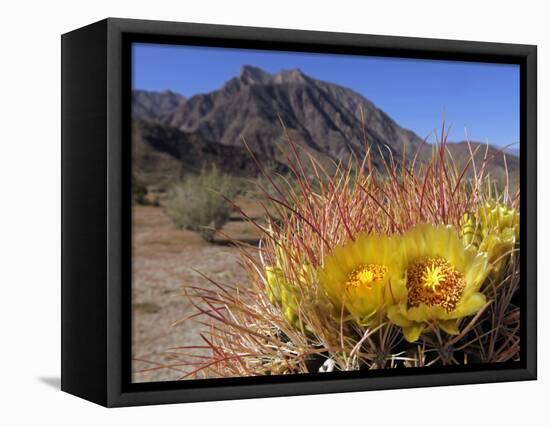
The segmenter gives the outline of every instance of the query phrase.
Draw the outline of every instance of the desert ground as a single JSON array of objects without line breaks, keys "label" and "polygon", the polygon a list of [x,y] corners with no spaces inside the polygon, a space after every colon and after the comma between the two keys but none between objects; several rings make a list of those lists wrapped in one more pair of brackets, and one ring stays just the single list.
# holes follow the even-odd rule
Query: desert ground
[{"label": "desert ground", "polygon": [[[135,205],[133,209],[133,270],[132,289],[133,333],[133,382],[143,382],[176,380],[184,376],[186,371],[179,368],[161,368],[167,364],[174,364],[168,353],[171,349],[179,346],[204,344],[199,333],[206,328],[191,319],[178,325],[173,324],[194,313],[195,309],[183,293],[182,285],[213,286],[196,271],[200,271],[218,282],[228,282],[246,285],[245,275],[238,263],[239,249],[230,243],[231,238],[252,243],[258,238],[256,227],[242,220],[235,213],[213,243],[206,242],[197,234],[191,231],[177,230],[164,213],[162,207]],[[237,202],[249,216],[261,217],[261,208],[252,201],[243,199]]]}]

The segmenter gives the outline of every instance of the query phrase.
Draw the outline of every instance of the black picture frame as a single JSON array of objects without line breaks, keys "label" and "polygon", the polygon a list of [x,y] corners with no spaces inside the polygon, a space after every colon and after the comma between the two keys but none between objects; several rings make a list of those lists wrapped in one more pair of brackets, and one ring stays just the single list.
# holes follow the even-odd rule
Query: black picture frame
[{"label": "black picture frame", "polygon": [[[62,375],[61,388],[65,391],[108,407],[199,401],[450,385],[536,379],[537,206],[536,202],[537,132],[537,46],[525,45],[337,33],[109,18],[63,35],[62,40]],[[329,376],[318,374],[146,383],[131,383],[131,319],[130,296],[131,285],[130,126],[131,67],[130,44],[142,42],[349,54],[519,64],[520,68],[520,128],[521,248],[520,259],[522,280],[521,333],[521,361],[512,363],[339,373]]]}]

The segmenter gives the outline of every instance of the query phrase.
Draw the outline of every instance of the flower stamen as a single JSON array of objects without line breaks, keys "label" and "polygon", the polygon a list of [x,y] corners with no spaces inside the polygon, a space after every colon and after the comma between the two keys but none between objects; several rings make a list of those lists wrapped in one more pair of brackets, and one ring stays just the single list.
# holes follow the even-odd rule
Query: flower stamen
[{"label": "flower stamen", "polygon": [[442,281],[444,281],[445,277],[440,266],[436,266],[435,264],[430,265],[432,266],[427,266],[422,277],[424,287],[430,288],[434,292],[440,285]]},{"label": "flower stamen", "polygon": [[464,291],[465,286],[465,282],[463,274],[457,270],[442,257],[435,257],[431,258],[425,258],[412,263],[407,269],[408,306],[412,307],[419,306],[422,302],[428,306],[439,306],[449,312],[455,309]]},{"label": "flower stamen", "polygon": [[368,264],[366,265],[362,265],[356,268],[349,273],[345,284],[346,288],[352,287],[357,288],[361,287],[371,289],[374,283],[384,280],[388,271],[387,266],[376,264]]}]

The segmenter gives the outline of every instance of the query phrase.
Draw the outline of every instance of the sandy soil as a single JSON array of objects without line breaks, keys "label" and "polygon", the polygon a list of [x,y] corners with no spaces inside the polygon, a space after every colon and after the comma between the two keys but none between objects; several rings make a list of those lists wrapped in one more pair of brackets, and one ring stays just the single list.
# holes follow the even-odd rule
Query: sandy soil
[{"label": "sandy soil", "polygon": [[[160,207],[144,206],[135,206],[133,212],[133,292],[132,296],[133,312],[133,380],[137,382],[175,380],[182,376],[181,372],[164,368],[152,371],[144,370],[169,361],[166,355],[166,350],[177,346],[202,344],[199,334],[204,327],[193,321],[187,321],[180,325],[173,327],[173,323],[193,313],[195,309],[184,296],[181,289],[183,284],[212,286],[194,270],[199,270],[217,281],[245,282],[244,273],[237,263],[238,249],[233,246],[225,244],[211,244],[206,242],[193,232],[176,230]],[[253,241],[258,238],[253,226],[235,218],[224,227],[223,232],[233,237]],[[241,204],[249,213],[256,217],[260,212],[255,204],[242,199]]]}]

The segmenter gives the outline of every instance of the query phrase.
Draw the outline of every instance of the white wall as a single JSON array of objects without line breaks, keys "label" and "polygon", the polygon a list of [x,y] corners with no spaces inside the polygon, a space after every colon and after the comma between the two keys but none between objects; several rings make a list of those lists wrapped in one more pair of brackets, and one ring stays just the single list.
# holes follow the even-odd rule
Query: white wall
[{"label": "white wall", "polygon": [[541,1],[387,1],[377,2],[342,0],[328,2],[291,0],[255,1],[234,0],[124,1],[102,0],[61,2],[51,1],[5,1],[1,5],[0,94],[1,123],[0,186],[0,331],[0,424],[26,424],[28,419],[43,423],[56,420],[63,424],[204,424],[314,424],[448,424],[518,424],[524,419],[535,419],[548,412],[549,377],[546,359],[549,348],[548,322],[550,309],[545,309],[550,293],[546,288],[550,274],[544,267],[546,261],[545,240],[550,237],[547,218],[550,197],[540,196],[539,223],[540,276],[539,283],[539,382],[533,382],[254,400],[107,410],[57,391],[49,384],[59,376],[60,266],[60,34],[108,16],[350,32],[539,44],[539,186],[541,193],[550,185],[550,168],[545,166],[550,154],[547,119],[550,113],[547,77],[550,73],[548,15]]}]

